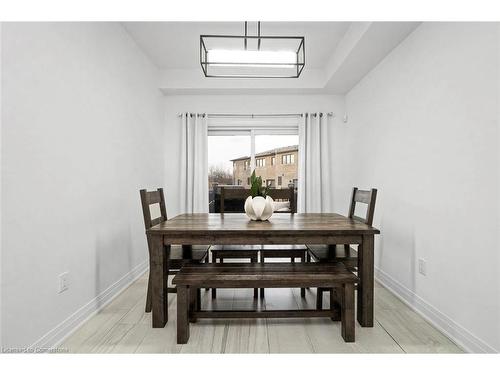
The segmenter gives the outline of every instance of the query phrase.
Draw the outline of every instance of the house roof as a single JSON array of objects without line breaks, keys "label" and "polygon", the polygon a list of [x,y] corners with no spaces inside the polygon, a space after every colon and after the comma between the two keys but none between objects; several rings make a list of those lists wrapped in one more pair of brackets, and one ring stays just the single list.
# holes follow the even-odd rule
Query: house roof
[{"label": "house roof", "polygon": [[[258,153],[254,156],[257,158],[258,157],[268,156],[272,155],[285,153],[294,151],[298,151],[298,145],[291,145],[293,146],[289,146],[277,148]],[[236,161],[250,159],[250,156],[242,156],[244,157],[234,158],[236,159],[231,159],[232,162]]]}]

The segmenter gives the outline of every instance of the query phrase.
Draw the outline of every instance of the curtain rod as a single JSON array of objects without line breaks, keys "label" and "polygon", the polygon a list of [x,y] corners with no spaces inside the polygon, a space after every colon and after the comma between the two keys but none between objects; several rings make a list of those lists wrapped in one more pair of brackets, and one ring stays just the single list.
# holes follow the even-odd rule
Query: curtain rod
[{"label": "curtain rod", "polygon": [[[290,113],[286,114],[219,114],[213,113],[215,114],[207,113],[209,114],[201,113],[190,113],[191,118],[194,115],[203,117],[208,116],[206,117],[218,118],[216,117],[223,118],[255,118],[278,117],[303,117],[305,113],[300,113],[294,114]],[[335,116],[334,112],[329,112],[325,114],[328,116]],[[311,113],[310,116],[316,116],[316,113]],[[324,116],[322,112],[318,112],[320,116]],[[180,117],[182,116],[182,113],[177,116]],[[307,112],[305,116],[309,115]]]}]

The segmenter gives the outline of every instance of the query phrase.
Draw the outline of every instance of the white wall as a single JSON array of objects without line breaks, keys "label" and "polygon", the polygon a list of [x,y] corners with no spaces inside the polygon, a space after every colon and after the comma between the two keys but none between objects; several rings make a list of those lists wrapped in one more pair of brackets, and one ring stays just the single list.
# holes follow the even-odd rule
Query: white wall
[{"label": "white wall", "polygon": [[342,96],[332,95],[173,95],[165,97],[167,135],[166,139],[167,151],[166,177],[165,186],[166,190],[167,210],[170,217],[179,214],[179,204],[176,197],[179,196],[180,159],[179,158],[181,138],[181,124],[178,115],[182,112],[211,113],[284,113],[321,112],[334,112],[336,116],[331,126],[339,126],[344,112],[344,100]]},{"label": "white wall", "polygon": [[[455,339],[472,351],[500,351],[499,214],[498,210],[499,170],[498,91],[499,87],[498,26],[492,23],[424,23],[394,50],[352,90],[346,95],[346,109],[350,122],[338,131],[334,143],[337,159],[335,166],[335,210],[346,212],[351,186],[377,187],[379,192],[374,224],[382,230],[376,248],[376,265],[379,269],[379,277]],[[418,273],[418,258],[427,260],[427,277]]]},{"label": "white wall", "polygon": [[[71,327],[71,319],[92,310],[94,298],[123,278],[131,271],[146,267],[147,253],[138,190],[142,187],[154,187],[163,183],[163,103],[157,86],[159,74],[118,23],[8,23],[3,25],[2,44],[2,208],[2,322],[4,347],[22,347],[35,343],[50,344]],[[58,274],[69,271],[70,286],[68,291],[58,295]],[[76,312],[69,321],[62,322]]]},{"label": "white wall", "polygon": [[[2,134],[3,130],[2,113],[2,71],[3,73],[2,64],[2,35],[3,25],[0,21],[0,167],[2,164]],[[2,215],[0,214],[0,343],[0,347],[3,347],[3,343],[2,339],[3,335],[2,316],[2,300],[3,302],[2,293],[3,289],[1,285],[2,275],[2,269],[1,265],[2,255],[2,245],[3,241],[2,236]],[[1,197],[2,195],[2,175],[0,171],[0,213],[3,211],[2,201]]]}]

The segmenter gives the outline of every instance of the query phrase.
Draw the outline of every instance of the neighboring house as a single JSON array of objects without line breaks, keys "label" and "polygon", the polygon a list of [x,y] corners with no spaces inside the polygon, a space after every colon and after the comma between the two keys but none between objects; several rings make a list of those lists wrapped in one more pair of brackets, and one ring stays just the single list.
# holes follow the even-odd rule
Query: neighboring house
[{"label": "neighboring house", "polygon": [[[256,176],[262,176],[263,184],[275,188],[286,188],[291,184],[297,185],[298,174],[297,170],[298,162],[298,145],[284,147],[278,148],[255,154],[255,166]],[[233,165],[233,176],[235,185],[241,185],[245,187],[250,187],[250,176],[252,172],[250,165],[250,157],[246,156],[235,159],[232,159]]]}]

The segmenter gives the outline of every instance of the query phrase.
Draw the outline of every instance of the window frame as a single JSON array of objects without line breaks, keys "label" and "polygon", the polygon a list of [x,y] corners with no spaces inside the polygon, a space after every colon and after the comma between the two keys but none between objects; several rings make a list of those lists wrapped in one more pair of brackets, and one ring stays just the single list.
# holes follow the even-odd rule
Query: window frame
[{"label": "window frame", "polygon": [[287,118],[274,118],[271,120],[268,118],[233,118],[229,117],[225,118],[208,118],[208,136],[214,135],[241,136],[250,136],[251,153],[250,160],[250,171],[254,171],[256,166],[255,157],[255,139],[257,135],[299,135],[299,124],[302,120],[302,116]]}]

